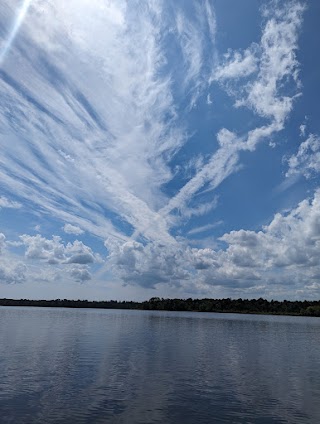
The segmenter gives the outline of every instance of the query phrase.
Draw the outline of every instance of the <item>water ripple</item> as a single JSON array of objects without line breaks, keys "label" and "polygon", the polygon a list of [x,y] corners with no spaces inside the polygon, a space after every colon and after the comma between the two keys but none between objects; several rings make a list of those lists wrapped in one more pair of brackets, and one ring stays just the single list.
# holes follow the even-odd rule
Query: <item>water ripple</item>
[{"label": "water ripple", "polygon": [[320,423],[319,397],[320,393],[320,355],[319,350],[320,320],[300,317],[260,317],[166,312],[73,310],[36,308],[0,308],[0,401],[1,423],[142,423],[297,423]]}]

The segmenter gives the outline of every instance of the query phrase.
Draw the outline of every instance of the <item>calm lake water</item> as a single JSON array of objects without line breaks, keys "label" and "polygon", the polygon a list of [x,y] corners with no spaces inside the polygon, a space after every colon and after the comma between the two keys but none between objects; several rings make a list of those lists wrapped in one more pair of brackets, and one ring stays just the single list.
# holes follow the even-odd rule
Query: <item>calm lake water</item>
[{"label": "calm lake water", "polygon": [[282,317],[224,314],[171,312],[0,307],[0,422],[17,424],[42,423],[182,423],[320,423],[320,318]]}]

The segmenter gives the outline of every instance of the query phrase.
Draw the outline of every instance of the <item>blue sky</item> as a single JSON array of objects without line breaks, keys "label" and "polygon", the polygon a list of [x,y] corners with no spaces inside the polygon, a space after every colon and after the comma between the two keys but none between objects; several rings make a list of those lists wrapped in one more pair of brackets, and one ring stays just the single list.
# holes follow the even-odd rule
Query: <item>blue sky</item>
[{"label": "blue sky", "polygon": [[56,0],[3,1],[0,7],[0,293],[1,297],[117,299],[147,299],[151,297],[232,297],[280,299],[317,299],[320,294],[320,130],[319,126],[320,62],[318,53],[320,4],[316,0],[302,1],[206,0],[195,2],[144,1]]}]

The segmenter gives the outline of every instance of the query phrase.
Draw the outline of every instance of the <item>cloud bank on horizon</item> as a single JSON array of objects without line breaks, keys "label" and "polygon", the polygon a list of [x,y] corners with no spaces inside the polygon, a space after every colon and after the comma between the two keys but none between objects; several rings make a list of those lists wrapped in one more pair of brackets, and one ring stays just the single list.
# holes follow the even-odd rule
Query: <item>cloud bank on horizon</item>
[{"label": "cloud bank on horizon", "polygon": [[4,296],[39,298],[65,297],[112,298],[147,298],[152,296],[213,297],[320,298],[320,127],[317,119],[319,86],[317,75],[320,61],[314,53],[318,29],[315,17],[320,10],[317,1],[244,1],[239,5],[229,0],[205,0],[194,3],[160,1],[14,0],[0,5],[0,144],[0,288]]}]

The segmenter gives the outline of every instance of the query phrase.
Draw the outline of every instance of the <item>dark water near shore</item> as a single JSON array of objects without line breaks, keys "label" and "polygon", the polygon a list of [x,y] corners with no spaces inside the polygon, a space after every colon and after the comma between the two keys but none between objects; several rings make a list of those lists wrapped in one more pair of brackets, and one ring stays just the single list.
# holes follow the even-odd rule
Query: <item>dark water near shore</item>
[{"label": "dark water near shore", "polygon": [[283,317],[173,312],[32,308],[0,307],[0,424],[41,423],[254,423],[320,423],[320,318]]}]

